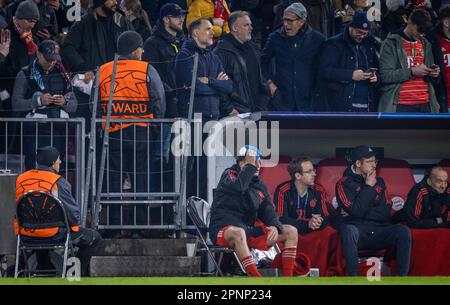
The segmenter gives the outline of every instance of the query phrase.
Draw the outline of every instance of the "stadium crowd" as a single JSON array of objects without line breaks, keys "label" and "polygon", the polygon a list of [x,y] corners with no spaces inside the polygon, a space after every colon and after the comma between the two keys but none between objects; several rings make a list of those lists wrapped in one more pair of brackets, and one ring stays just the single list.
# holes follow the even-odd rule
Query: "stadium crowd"
[{"label": "stadium crowd", "polygon": [[[45,118],[83,117],[90,121],[93,101],[93,82],[99,80],[99,116],[106,117],[115,53],[119,55],[118,84],[123,86],[124,95],[114,93],[113,118],[175,118],[188,116],[195,54],[199,54],[193,111],[202,114],[203,122],[255,111],[292,111],[449,113],[450,107],[450,8],[445,1],[382,1],[379,11],[371,1],[352,0],[346,1],[241,1],[207,0],[174,1],[104,0],[82,1],[81,21],[72,22],[67,19],[69,8],[61,0],[0,0],[0,117]],[[212,236],[218,245],[234,247],[249,276],[261,276],[249,254],[248,245],[264,249],[278,242],[285,246],[282,250],[283,274],[292,276],[297,249],[298,233],[305,234],[326,229],[330,223],[339,231],[348,275],[357,275],[358,249],[384,249],[396,245],[397,275],[407,275],[411,253],[411,236],[409,228],[448,228],[450,224],[448,176],[443,168],[434,166],[424,180],[412,189],[405,202],[393,202],[385,196],[386,184],[376,174],[375,153],[365,145],[354,149],[350,165],[336,186],[337,209],[330,211],[326,206],[326,193],[314,182],[315,170],[309,158],[295,159],[289,166],[290,181],[283,182],[275,192],[273,204],[266,186],[259,178],[259,154],[257,149],[247,148],[233,167],[225,171],[217,188],[212,209]],[[108,130],[112,141],[122,138],[122,128],[128,139],[138,142],[148,141],[146,131],[126,129],[133,124],[113,125]],[[156,138],[165,145],[159,156],[143,146],[139,153],[157,163],[169,152],[170,128],[163,128]],[[27,144],[26,170],[35,168],[36,147]],[[403,224],[390,223],[393,205],[401,207]],[[124,149],[121,143],[110,142],[113,155]],[[39,129],[39,137],[55,136],[44,126]],[[26,135],[37,134],[31,125],[23,127]],[[121,169],[116,159],[111,158],[111,169]],[[206,190],[205,174],[201,174],[201,192]],[[56,142],[58,153],[65,154],[63,146]],[[122,178],[112,177],[117,189]],[[149,184],[143,177],[135,183]],[[43,164],[51,168],[57,160]],[[206,172],[203,160],[199,171]],[[256,218],[263,222],[255,227]],[[117,220],[113,211],[110,218]]]}]

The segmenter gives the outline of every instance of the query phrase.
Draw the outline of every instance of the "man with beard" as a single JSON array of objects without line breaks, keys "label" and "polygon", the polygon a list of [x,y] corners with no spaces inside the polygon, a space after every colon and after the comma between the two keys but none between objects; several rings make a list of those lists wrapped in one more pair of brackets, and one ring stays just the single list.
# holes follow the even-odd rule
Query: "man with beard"
[{"label": "man with beard", "polygon": [[222,63],[227,74],[233,82],[233,93],[221,97],[221,112],[222,116],[233,116],[242,113],[260,111],[266,110],[267,105],[269,98],[267,86],[263,82],[259,54],[257,49],[251,41],[253,28],[251,19],[248,13],[243,11],[236,11],[231,14],[229,19],[230,33],[224,35],[222,39],[218,44],[214,52],[218,55]]},{"label": "man with beard", "polygon": [[120,34],[128,30],[132,30],[132,26],[127,19],[118,12],[116,12],[117,0],[93,0],[93,10],[84,16],[72,26],[68,34],[62,47],[62,57],[64,62],[72,72],[85,72],[85,82],[88,83],[94,78],[94,70],[99,66],[114,59],[114,55],[117,51],[115,42],[117,41]]},{"label": "man with beard", "polygon": [[448,186],[448,175],[446,170],[439,166],[435,166],[431,170],[430,174],[423,179],[422,181],[415,185],[413,189],[409,192],[407,201],[405,207],[405,217],[409,227],[425,229],[430,228],[450,228],[450,189]]},{"label": "man with beard", "polygon": [[[165,118],[173,118],[178,117],[177,105],[178,101],[176,94],[175,65],[175,59],[181,48],[184,39],[183,28],[183,24],[187,11],[182,9],[179,5],[172,3],[168,3],[161,7],[160,12],[159,19],[156,24],[155,30],[151,37],[146,40],[144,47],[143,60],[148,62],[156,69],[159,74],[164,87],[166,98],[166,111]],[[163,125],[162,134],[160,132],[153,143],[151,156],[153,165],[152,168],[156,170],[161,167],[161,159],[168,163],[171,133],[170,129],[172,125],[168,123]],[[161,180],[158,173],[150,180],[157,183]],[[172,179],[167,177],[164,184],[170,187]],[[156,192],[160,189],[157,185],[153,185]],[[163,163],[164,170],[169,164]],[[168,212],[171,213],[171,206]],[[160,169],[159,172],[164,172]]]}]

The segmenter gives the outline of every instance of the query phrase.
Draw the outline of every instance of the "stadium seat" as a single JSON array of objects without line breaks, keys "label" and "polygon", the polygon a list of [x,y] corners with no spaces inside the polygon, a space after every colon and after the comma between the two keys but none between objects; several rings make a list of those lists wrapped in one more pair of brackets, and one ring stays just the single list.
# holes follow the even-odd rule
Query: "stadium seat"
[{"label": "stadium seat", "polygon": [[316,183],[321,185],[325,190],[327,194],[327,202],[331,203],[333,198],[335,197],[335,187],[338,180],[342,177],[343,173],[347,167],[348,163],[346,159],[342,158],[328,158],[320,161],[317,165],[317,172]]},{"label": "stadium seat", "polygon": [[381,160],[380,161],[377,167],[377,172],[378,176],[384,179],[386,186],[388,200],[395,196],[399,196],[406,201],[408,193],[414,187],[415,183],[412,171],[409,166],[408,162],[404,160],[386,158]]},{"label": "stadium seat", "polygon": [[[442,167],[446,170],[449,175],[450,175],[450,163],[450,159],[444,159],[440,161],[438,165]],[[450,176],[449,177],[449,182],[450,180]]]},{"label": "stadium seat", "polygon": [[[75,253],[73,244],[69,234],[71,230],[64,206],[60,200],[53,195],[40,191],[29,191],[19,198],[17,202],[16,212],[17,226],[17,241],[15,271],[14,277],[17,278],[22,274],[29,277],[44,276],[48,276],[52,274],[59,275],[65,279],[68,265],[68,260],[69,256],[74,257]],[[63,251],[62,266],[56,266],[55,269],[43,269],[39,266],[34,269],[29,262],[30,253],[37,251],[50,251],[59,250]],[[34,232],[35,229],[56,228],[63,231],[58,232],[66,232],[52,238],[34,237],[22,235],[23,231]],[[21,256],[24,262],[23,268],[21,267],[20,260]],[[61,267],[62,271],[58,270]]]},{"label": "stadium seat", "polygon": [[260,171],[260,178],[267,184],[272,200],[274,197],[274,193],[277,186],[282,182],[286,181],[290,179],[287,169],[289,162],[293,159],[289,156],[279,156],[279,163],[274,167],[262,167]]}]

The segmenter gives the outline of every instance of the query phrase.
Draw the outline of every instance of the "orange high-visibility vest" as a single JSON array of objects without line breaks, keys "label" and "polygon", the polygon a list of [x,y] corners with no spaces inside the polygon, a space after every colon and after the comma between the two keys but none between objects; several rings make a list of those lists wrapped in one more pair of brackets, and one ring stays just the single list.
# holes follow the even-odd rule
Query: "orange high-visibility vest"
[{"label": "orange high-visibility vest", "polygon": [[[150,102],[147,77],[148,62],[133,60],[119,60],[117,65],[114,91],[112,99],[111,119],[136,119],[153,118],[154,116]],[[101,113],[102,118],[106,118],[111,84],[114,60],[101,66],[100,71],[99,82]],[[149,125],[145,122],[129,123],[118,123],[110,122],[109,132],[114,132],[132,125],[146,127]],[[105,129],[105,123],[102,123],[102,128]]]},{"label": "orange high-visibility vest", "polygon": [[[50,194],[58,198],[58,189],[57,182],[61,177],[60,175],[44,170],[29,170],[18,177],[16,181],[16,203],[25,194],[30,191],[42,191],[48,194]],[[49,228],[34,229],[20,228],[20,234],[22,235],[34,237],[51,237],[58,233],[58,227],[53,227]],[[16,217],[14,220],[14,227],[16,235],[19,233],[19,227]],[[79,226],[72,226],[71,229],[75,232],[79,230]]]}]

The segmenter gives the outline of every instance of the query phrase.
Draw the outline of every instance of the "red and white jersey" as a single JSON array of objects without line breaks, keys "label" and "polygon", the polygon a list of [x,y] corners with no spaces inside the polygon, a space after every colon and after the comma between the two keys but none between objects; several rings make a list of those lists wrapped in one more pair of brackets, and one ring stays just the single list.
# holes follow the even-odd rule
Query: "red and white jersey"
[{"label": "red and white jersey", "polygon": [[[439,41],[443,55],[443,57],[445,65],[445,71],[442,72],[445,73],[445,78],[446,82],[447,92],[450,93],[450,40],[444,36],[440,35],[439,37]],[[448,108],[450,108],[450,95],[449,93],[447,97],[448,103]]]},{"label": "red and white jersey", "polygon": [[[428,85],[424,78],[424,77],[415,76],[414,78],[404,83],[401,88],[398,100],[398,104],[407,105],[414,105],[428,103],[429,101],[429,91]],[[402,39],[403,44],[407,57],[407,62],[408,68],[421,65],[425,63],[424,56],[424,48],[422,43],[420,40],[413,42]]]}]

